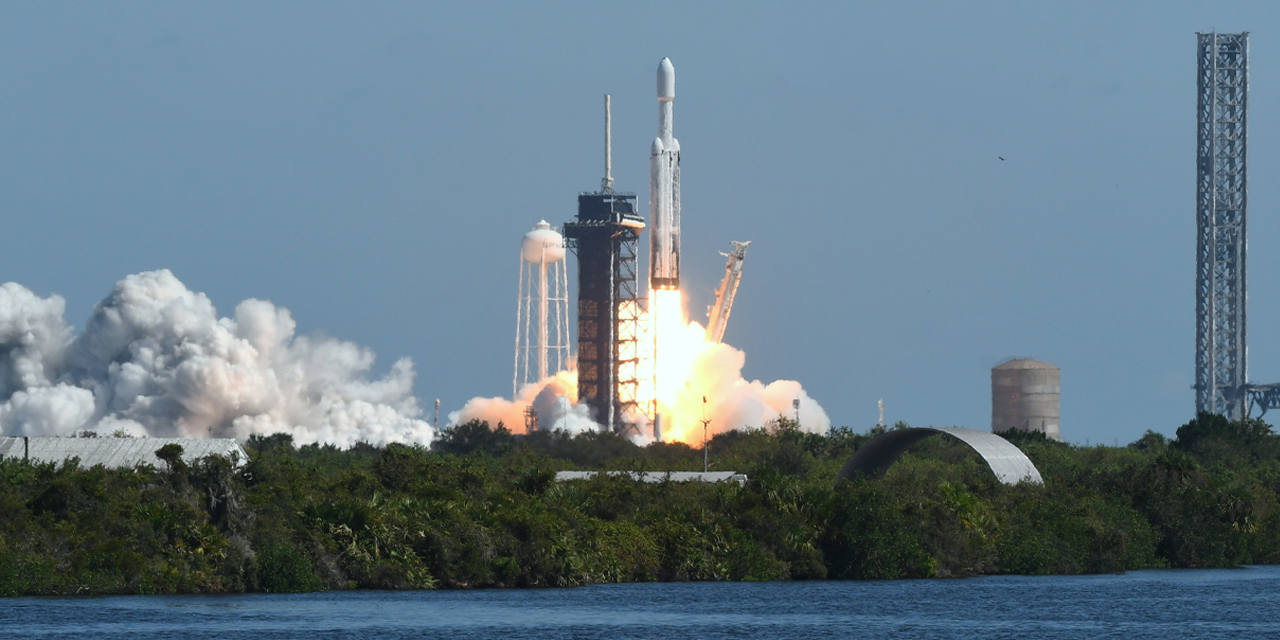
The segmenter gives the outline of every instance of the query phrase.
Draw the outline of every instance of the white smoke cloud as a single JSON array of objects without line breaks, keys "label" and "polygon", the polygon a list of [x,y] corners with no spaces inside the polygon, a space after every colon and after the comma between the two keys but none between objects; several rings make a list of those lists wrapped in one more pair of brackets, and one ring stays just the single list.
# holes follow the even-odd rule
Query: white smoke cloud
[{"label": "white smoke cloud", "polygon": [[0,408],[0,424],[6,434],[15,435],[44,436],[64,435],[88,427],[94,415],[95,402],[91,391],[64,384],[54,386],[40,387],[16,391]]},{"label": "white smoke cloud", "polygon": [[72,337],[72,328],[64,321],[65,301],[56,295],[46,299],[40,298],[29,290],[15,283],[0,284],[0,349],[0,397],[8,398],[21,389],[45,387],[52,385],[50,373],[58,369],[65,349]]},{"label": "white smoke cloud", "polygon": [[724,343],[704,343],[694,358],[689,384],[677,394],[675,406],[678,423],[690,423],[686,417],[698,418],[703,396],[707,398],[707,417],[712,420],[708,431],[713,434],[736,429],[758,428],[780,417],[794,420],[796,415],[793,403],[797,398],[800,402],[800,429],[806,432],[826,434],[830,427],[830,420],[824,409],[806,393],[799,381],[780,380],[765,384],[758,380],[748,381],[742,377],[741,371],[745,363],[745,352]]},{"label": "white smoke cloud", "polygon": [[190,291],[167,269],[131,275],[118,282],[110,295],[97,304],[84,332],[76,336],[64,319],[65,301],[57,295],[42,299],[14,282],[0,288],[0,432],[11,435],[65,435],[85,429],[108,434],[118,431],[161,437],[237,437],[289,433],[298,444],[327,443],[346,448],[360,441],[381,445],[394,442],[429,444],[433,434],[411,392],[415,370],[410,359],[400,359],[382,379],[369,379],[375,356],[369,349],[331,338],[295,336],[296,324],[288,310],[266,301],[248,299],[236,307],[234,318],[219,318],[211,301],[203,294]]},{"label": "white smoke cloud", "polygon": [[[746,353],[725,343],[702,342],[693,356],[687,381],[676,391],[674,402],[663,414],[662,433],[664,441],[676,440],[696,445],[701,443],[703,436],[702,418],[708,419],[707,436],[730,431],[759,428],[780,417],[794,420],[796,416],[793,401],[800,400],[800,430],[807,432],[825,434],[830,428],[830,419],[818,402],[811,398],[798,381],[780,380],[766,384],[758,380],[747,381],[742,375]],[[701,330],[695,322],[690,324]]]},{"label": "white smoke cloud", "polygon": [[[702,417],[709,419],[708,434],[758,428],[780,417],[795,419],[794,400],[800,400],[800,427],[802,431],[825,434],[832,425],[827,413],[796,381],[780,380],[765,384],[758,380],[748,381],[741,376],[746,353],[727,344],[706,342],[697,347],[686,383],[677,394],[669,415],[664,411],[663,440],[700,444],[702,437]],[[588,407],[576,404],[576,371],[564,371],[521,390],[515,400],[477,397],[467,402],[461,410],[449,413],[450,427],[475,419],[486,421],[494,428],[500,422],[514,433],[525,433],[525,410],[532,405],[536,411],[541,429],[562,429],[574,434],[602,428],[590,416]],[[644,446],[654,441],[648,418],[641,414],[626,417],[638,427],[626,435],[636,444]],[[702,397],[707,399],[704,415]],[[700,336],[702,328],[693,322]]]},{"label": "white smoke cloud", "polygon": [[561,430],[573,434],[599,430],[600,426],[590,418],[589,407],[577,404],[577,380],[576,371],[561,371],[537,383],[527,385],[521,389],[514,401],[503,398],[476,397],[468,401],[462,409],[448,414],[448,425],[453,426],[475,420],[487,421],[495,429],[500,422],[514,433],[525,433],[525,410],[532,405],[537,413],[539,428],[545,430]]}]

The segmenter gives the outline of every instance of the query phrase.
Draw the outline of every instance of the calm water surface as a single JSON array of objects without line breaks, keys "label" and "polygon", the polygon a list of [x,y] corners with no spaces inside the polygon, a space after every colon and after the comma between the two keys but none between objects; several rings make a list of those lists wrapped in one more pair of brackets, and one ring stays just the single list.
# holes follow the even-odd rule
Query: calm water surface
[{"label": "calm water surface", "polygon": [[991,577],[957,580],[789,583],[699,583],[607,585],[570,589],[331,593],[298,595],[152,596],[0,599],[0,637],[197,638],[404,638],[425,637],[522,639],[527,638],[898,638],[1280,638],[1280,567],[1250,567],[1236,570],[1143,571],[1120,575],[1069,577]]}]

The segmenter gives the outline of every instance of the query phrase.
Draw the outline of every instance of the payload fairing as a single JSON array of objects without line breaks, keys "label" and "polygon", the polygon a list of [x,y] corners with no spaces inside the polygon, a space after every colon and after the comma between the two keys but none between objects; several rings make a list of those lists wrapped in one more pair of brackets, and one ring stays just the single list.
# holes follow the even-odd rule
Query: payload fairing
[{"label": "payload fairing", "polygon": [[651,150],[650,217],[651,230],[650,266],[650,288],[655,289],[679,289],[680,235],[681,214],[680,193],[680,146],[673,134],[673,103],[675,95],[675,72],[670,60],[664,57],[661,61],[657,73],[657,96],[659,103],[659,135],[653,143]]}]

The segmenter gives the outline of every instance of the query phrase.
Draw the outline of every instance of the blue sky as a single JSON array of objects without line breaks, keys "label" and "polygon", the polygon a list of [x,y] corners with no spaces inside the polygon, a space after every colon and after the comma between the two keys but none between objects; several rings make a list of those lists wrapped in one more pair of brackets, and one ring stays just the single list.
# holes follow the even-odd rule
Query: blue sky
[{"label": "blue sky", "polygon": [[1280,190],[1275,179],[1280,145],[1280,10],[1270,3],[851,3],[770,5],[742,3],[5,3],[0,6],[0,245],[0,278],[67,298],[69,320],[80,325],[119,277],[165,267],[228,313],[244,297],[265,298],[292,310],[302,329],[372,346],[384,368],[405,354],[418,364],[418,397],[456,410],[468,397],[509,393],[519,237],[541,217],[558,225],[573,214],[577,191],[596,189],[601,175],[601,94],[613,93],[615,176],[620,190],[647,191],[649,144],[656,132],[654,73],[660,57],[672,57],[678,76],[675,129],[682,146],[685,283],[694,312],[708,304],[731,239],[754,241],[726,340],[747,352],[746,377],[799,379],[838,424],[867,429],[883,397],[889,421],[990,428],[989,367],[1007,355],[1033,355],[1063,368],[1062,433],[1068,441],[1129,442],[1149,428],[1170,435],[1193,412],[1195,31],[1251,31],[1250,194],[1250,372],[1256,382],[1280,382]]}]

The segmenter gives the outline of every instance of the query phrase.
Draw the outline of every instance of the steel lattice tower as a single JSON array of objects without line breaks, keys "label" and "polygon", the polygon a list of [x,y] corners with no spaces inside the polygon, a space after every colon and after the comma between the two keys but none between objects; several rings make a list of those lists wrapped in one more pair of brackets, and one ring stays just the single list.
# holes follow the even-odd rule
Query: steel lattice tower
[{"label": "steel lattice tower", "polygon": [[1247,417],[1246,261],[1248,32],[1238,34],[1198,33],[1198,106],[1197,189],[1196,378],[1195,383],[1197,411],[1220,413],[1234,420]]},{"label": "steel lattice tower", "polygon": [[616,193],[610,189],[599,192],[578,194],[578,216],[564,225],[564,235],[578,259],[578,401],[591,407],[591,417],[608,431],[620,432],[626,429],[625,418],[636,410],[638,317],[639,310],[636,262],[638,239],[645,225],[636,211],[636,194]]}]

